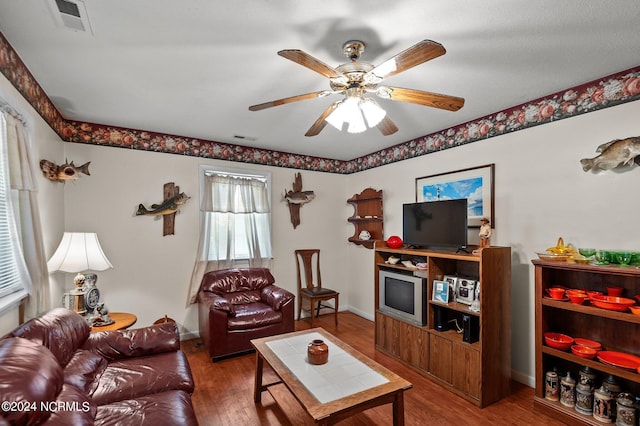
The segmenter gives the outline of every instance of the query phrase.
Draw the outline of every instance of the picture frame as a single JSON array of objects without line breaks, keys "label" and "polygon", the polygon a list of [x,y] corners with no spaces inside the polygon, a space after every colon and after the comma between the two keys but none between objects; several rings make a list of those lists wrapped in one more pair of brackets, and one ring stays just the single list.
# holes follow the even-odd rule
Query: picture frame
[{"label": "picture frame", "polygon": [[449,301],[449,283],[445,281],[434,280],[433,285],[432,300],[437,302],[448,303]]},{"label": "picture frame", "polygon": [[468,228],[479,228],[483,217],[488,218],[491,228],[495,228],[494,189],[495,163],[486,165],[415,178],[416,192],[416,202],[436,201],[441,200],[466,198],[468,202]]}]

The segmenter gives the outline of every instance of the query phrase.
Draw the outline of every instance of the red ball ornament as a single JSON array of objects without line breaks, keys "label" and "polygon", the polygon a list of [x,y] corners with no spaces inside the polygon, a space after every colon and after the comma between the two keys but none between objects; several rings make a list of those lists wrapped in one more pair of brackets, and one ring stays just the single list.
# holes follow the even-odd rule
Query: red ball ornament
[{"label": "red ball ornament", "polygon": [[386,242],[389,248],[399,248],[401,247],[403,243],[402,239],[398,236],[393,235],[389,237]]}]

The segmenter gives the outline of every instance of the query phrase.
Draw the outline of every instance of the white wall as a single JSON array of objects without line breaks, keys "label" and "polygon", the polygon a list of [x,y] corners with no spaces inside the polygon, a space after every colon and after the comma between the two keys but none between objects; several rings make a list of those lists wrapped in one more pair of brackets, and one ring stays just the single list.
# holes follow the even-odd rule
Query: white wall
[{"label": "white wall", "polygon": [[[640,168],[636,167],[625,173],[609,172],[596,175],[583,172],[579,160],[586,157],[593,157],[597,146],[610,140],[640,135],[640,101],[622,105],[540,126],[359,173],[348,177],[348,193],[356,193],[369,186],[384,191],[385,236],[402,235],[401,204],[415,201],[415,178],[450,171],[492,163],[496,164],[495,193],[495,224],[492,245],[512,246],[512,364],[514,378],[533,385],[534,367],[534,283],[531,259],[537,258],[535,253],[554,245],[559,236],[578,247],[640,250],[640,234],[636,228],[640,203],[637,191],[640,180]],[[348,300],[354,310],[373,314],[373,262],[371,253],[356,247],[348,247],[346,255],[352,266]],[[478,244],[476,235],[470,244]]]},{"label": "white wall", "polygon": [[[341,269],[332,267],[343,263],[347,237],[341,234],[341,227],[346,218],[340,206],[345,204],[345,176],[315,172],[302,172],[303,190],[314,190],[316,198],[301,208],[301,223],[294,231],[287,206],[283,198],[285,189],[291,190],[296,170],[244,164],[159,153],[69,143],[65,145],[67,157],[78,165],[91,160],[89,176],[85,176],[65,188],[66,204],[65,231],[97,232],[103,249],[115,268],[99,273],[98,286],[110,311],[132,312],[138,316],[137,325],[145,326],[166,315],[176,320],[187,338],[198,330],[197,311],[194,306],[186,308],[188,285],[195,259],[199,232],[199,165],[208,164],[251,170],[268,170],[272,172],[273,198],[273,272],[278,284],[296,294],[297,283],[293,251],[299,248],[318,248],[322,249],[323,282],[342,292],[344,306],[348,306],[348,280],[344,279]],[[175,222],[175,235],[162,236],[162,219],[134,214],[140,202],[146,206],[163,200],[163,184],[173,182],[192,199],[182,206]],[[72,276],[67,274],[68,287],[72,286]]]},{"label": "white wall", "polygon": [[[596,175],[582,171],[578,159],[594,156],[596,146],[612,139],[640,135],[640,100],[611,108],[347,176],[302,171],[303,189],[316,191],[316,199],[301,209],[301,226],[293,230],[282,194],[293,182],[295,170],[251,165],[89,145],[63,143],[5,79],[0,75],[0,95],[31,115],[37,158],[62,163],[66,157],[78,164],[91,160],[91,175],[65,185],[39,178],[39,200],[47,257],[53,253],[64,231],[95,231],[115,269],[100,273],[98,284],[110,310],[132,312],[139,316],[138,325],[147,325],[166,314],[178,321],[185,336],[197,331],[197,311],[192,307],[186,308],[187,286],[194,260],[199,230],[198,209],[198,165],[205,164],[272,171],[273,175],[273,214],[274,274],[281,286],[295,292],[296,283],[293,249],[317,247],[322,250],[323,282],[341,292],[341,306],[373,319],[373,251],[347,242],[355,228],[345,220],[354,213],[346,199],[368,187],[384,190],[385,236],[402,234],[401,204],[415,200],[415,178],[428,175],[492,163],[496,164],[495,229],[491,243],[512,247],[512,366],[515,379],[533,384],[534,346],[533,269],[530,262],[536,252],[554,244],[559,235],[576,246],[640,250],[640,236],[635,229],[640,200],[636,195],[640,172],[637,168],[625,173],[608,172]],[[162,187],[165,182],[173,182],[193,197],[176,217],[176,235],[163,237],[161,221],[148,217],[134,217],[138,203],[150,204],[162,200]],[[53,304],[57,304],[62,286],[70,289],[72,276],[56,272],[52,276]],[[11,330],[17,323],[17,311],[0,316],[0,333]]]},{"label": "white wall", "polygon": [[[64,160],[64,145],[59,138],[4,76],[0,73],[0,98],[14,107],[26,119],[32,138],[32,146],[36,153],[35,157],[38,161],[44,158],[61,164]],[[51,185],[39,172],[37,181],[38,197],[45,249],[48,255],[52,254],[58,244],[63,231],[64,215],[64,188],[60,185]],[[18,326],[18,308],[5,312],[0,318],[0,336]],[[59,281],[54,278],[51,282],[52,297],[60,301],[61,290]]]}]

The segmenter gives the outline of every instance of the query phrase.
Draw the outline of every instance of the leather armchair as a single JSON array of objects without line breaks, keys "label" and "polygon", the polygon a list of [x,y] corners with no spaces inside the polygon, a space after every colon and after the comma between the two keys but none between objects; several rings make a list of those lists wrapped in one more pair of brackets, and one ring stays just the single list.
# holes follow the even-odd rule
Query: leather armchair
[{"label": "leather armchair", "polygon": [[203,277],[198,296],[199,329],[200,335],[212,361],[231,355],[247,352],[253,349],[249,340],[294,331],[294,295],[288,291],[275,285],[275,279],[267,268],[235,268],[208,272]]}]

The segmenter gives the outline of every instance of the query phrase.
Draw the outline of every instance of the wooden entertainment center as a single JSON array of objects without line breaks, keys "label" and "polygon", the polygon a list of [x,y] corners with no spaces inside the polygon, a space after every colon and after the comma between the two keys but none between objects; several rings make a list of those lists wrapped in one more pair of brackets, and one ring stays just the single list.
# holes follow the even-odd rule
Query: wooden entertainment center
[{"label": "wooden entertainment center", "polygon": [[[375,342],[376,348],[412,366],[453,392],[482,408],[510,394],[511,367],[511,247],[491,247],[483,249],[478,255],[440,251],[400,248],[389,248],[384,241],[377,241],[375,247],[374,273],[375,307]],[[425,299],[423,303],[427,310],[426,325],[416,325],[380,309],[380,292],[379,273],[382,270],[423,277],[427,280]],[[433,282],[449,275],[472,278],[480,283],[480,312],[469,310],[469,305],[452,301],[445,303],[432,300]],[[461,327],[463,315],[476,317],[479,325],[478,340],[472,343],[465,342],[454,325],[451,330],[438,331],[435,326],[435,312],[439,308],[447,323],[453,325],[455,320]],[[404,266],[401,262],[407,260],[428,265],[424,270]],[[401,258],[397,264],[387,263],[390,257]]]}]

